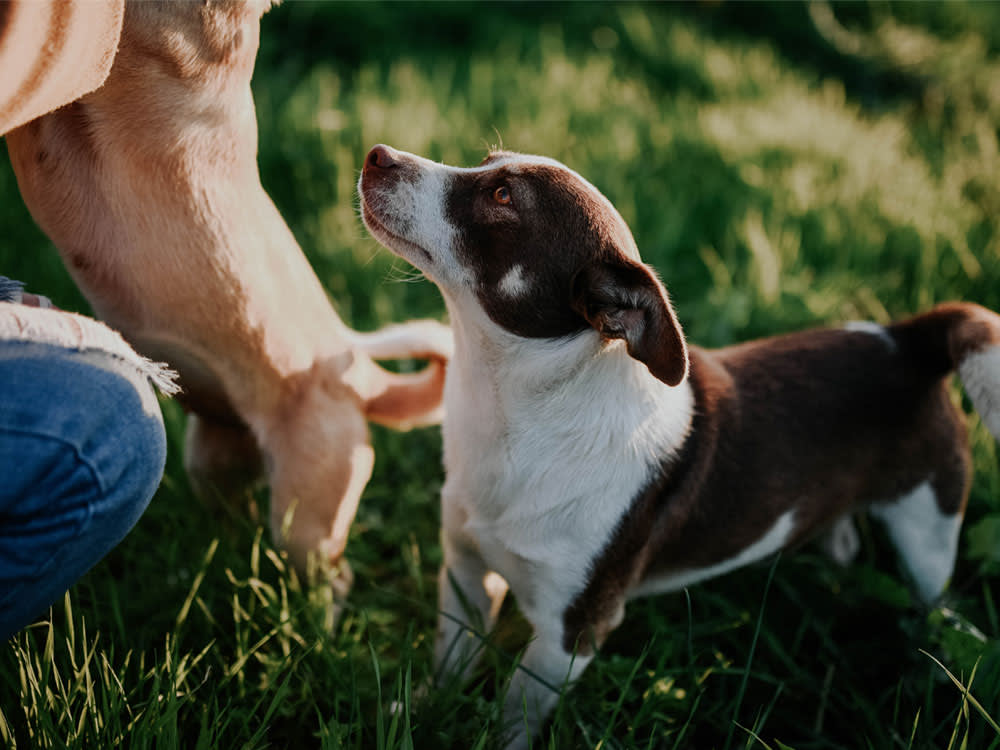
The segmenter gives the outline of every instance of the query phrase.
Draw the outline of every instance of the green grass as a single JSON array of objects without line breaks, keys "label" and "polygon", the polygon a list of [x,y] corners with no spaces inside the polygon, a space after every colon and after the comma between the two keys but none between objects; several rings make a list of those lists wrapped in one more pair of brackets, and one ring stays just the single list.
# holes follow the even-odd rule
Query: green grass
[{"label": "green grass", "polygon": [[[660,270],[691,340],[713,346],[811,325],[863,318],[884,321],[941,300],[962,298],[1000,309],[1000,4],[856,4],[834,8],[834,19],[804,5],[328,4],[288,2],[267,15],[255,80],[262,177],[345,320],[359,329],[417,316],[444,316],[443,305],[429,282],[404,283],[410,272],[363,233],[353,189],[365,152],[378,141],[455,164],[474,165],[490,144],[557,157],[593,181],[621,209],[647,261]],[[373,427],[377,461],[346,550],[358,579],[341,621],[329,631],[323,591],[302,585],[259,525],[266,494],[248,500],[248,514],[196,501],[181,468],[183,414],[164,402],[170,445],[166,476],[149,510],[132,534],[38,623],[0,647],[0,745],[21,748],[493,748],[497,701],[527,631],[509,602],[476,683],[423,692],[432,674],[441,466],[438,430],[399,434]],[[555,714],[546,748],[1000,748],[1000,474],[995,443],[975,417],[969,417],[976,474],[952,586],[944,606],[928,612],[912,602],[880,529],[862,522],[863,550],[855,566],[839,570],[811,547],[678,594],[639,601]],[[4,155],[0,167],[0,269],[69,309],[87,310],[51,246],[29,220]]]}]

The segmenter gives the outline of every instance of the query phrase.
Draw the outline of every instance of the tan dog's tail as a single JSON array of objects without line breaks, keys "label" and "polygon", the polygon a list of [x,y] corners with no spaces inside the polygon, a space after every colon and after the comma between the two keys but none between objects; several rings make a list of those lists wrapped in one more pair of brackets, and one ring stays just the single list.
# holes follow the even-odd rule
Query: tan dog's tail
[{"label": "tan dog's tail", "polygon": [[396,374],[377,366],[373,369],[375,382],[371,383],[371,394],[366,404],[366,415],[371,421],[401,430],[440,423],[443,416],[443,390],[446,364],[453,354],[453,340],[450,328],[436,321],[420,320],[386,327],[372,333],[355,333],[354,345],[373,359],[429,359],[428,366],[416,373]]},{"label": "tan dog's tail", "polygon": [[1000,441],[1000,315],[978,305],[970,303],[943,303],[927,312],[891,326],[889,330],[904,352],[919,364],[944,374],[957,370],[969,397],[984,423],[996,439]]}]

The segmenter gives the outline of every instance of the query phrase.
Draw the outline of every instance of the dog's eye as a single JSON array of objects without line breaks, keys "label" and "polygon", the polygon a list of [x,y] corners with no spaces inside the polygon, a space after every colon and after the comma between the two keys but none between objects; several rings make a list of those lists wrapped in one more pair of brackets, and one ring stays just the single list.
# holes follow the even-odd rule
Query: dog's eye
[{"label": "dog's eye", "polygon": [[496,202],[503,205],[507,205],[511,202],[512,198],[510,191],[506,186],[501,186],[496,189],[493,194],[493,197]]}]

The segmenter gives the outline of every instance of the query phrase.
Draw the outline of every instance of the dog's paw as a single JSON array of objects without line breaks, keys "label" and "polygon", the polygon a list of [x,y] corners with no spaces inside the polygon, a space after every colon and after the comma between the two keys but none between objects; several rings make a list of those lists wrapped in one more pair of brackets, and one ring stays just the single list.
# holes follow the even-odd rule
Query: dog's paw
[{"label": "dog's paw", "polygon": [[852,518],[848,515],[837,520],[830,528],[821,542],[824,552],[836,563],[845,566],[852,562],[860,550],[860,539]]}]

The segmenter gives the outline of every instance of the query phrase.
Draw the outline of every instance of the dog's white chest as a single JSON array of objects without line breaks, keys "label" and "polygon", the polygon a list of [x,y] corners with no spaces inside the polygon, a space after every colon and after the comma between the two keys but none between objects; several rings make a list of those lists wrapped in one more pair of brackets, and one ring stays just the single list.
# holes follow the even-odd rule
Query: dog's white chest
[{"label": "dog's white chest", "polygon": [[[464,532],[475,540],[486,562],[509,581],[523,607],[543,582],[535,580],[542,570],[555,571],[566,580],[544,582],[545,588],[571,595],[580,587],[593,559],[604,549],[623,514],[663,461],[681,446],[690,424],[693,396],[687,384],[671,389],[650,377],[650,391],[642,398],[623,398],[622,379],[637,377],[628,368],[632,361],[611,355],[584,361],[578,371],[556,388],[528,377],[506,379],[486,385],[464,378],[461,365],[454,370],[446,393],[448,416],[444,429],[447,479],[443,495],[445,503],[458,503],[463,507]],[[644,367],[638,377],[644,382],[647,374]]]}]

